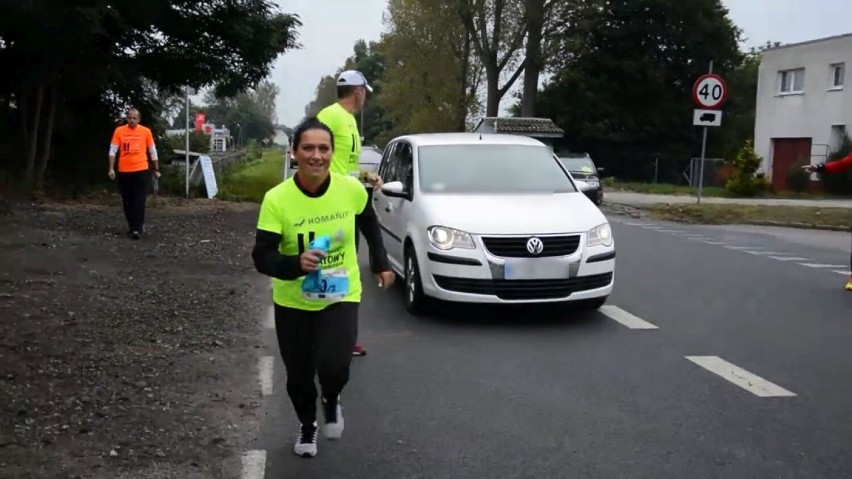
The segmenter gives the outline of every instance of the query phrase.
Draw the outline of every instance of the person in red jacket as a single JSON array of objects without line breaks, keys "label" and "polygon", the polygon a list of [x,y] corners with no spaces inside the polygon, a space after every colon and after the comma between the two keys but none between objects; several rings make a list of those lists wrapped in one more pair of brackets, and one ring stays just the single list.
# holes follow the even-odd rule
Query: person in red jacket
[{"label": "person in red jacket", "polygon": [[[829,162],[814,166],[815,165],[807,165],[802,168],[807,172],[812,173],[816,172],[822,174],[828,174],[839,173],[852,170],[852,154],[850,154],[838,161]],[[845,287],[847,291],[852,291],[852,275],[851,275]],[[852,267],[852,251],[850,254],[850,267]]]}]

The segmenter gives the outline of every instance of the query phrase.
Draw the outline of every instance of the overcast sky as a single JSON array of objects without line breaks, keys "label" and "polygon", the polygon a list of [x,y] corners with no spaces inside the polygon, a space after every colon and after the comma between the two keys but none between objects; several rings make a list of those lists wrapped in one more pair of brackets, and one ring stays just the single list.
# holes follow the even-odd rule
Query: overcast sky
[{"label": "overcast sky", "polygon": [[[370,41],[378,40],[383,29],[383,15],[387,0],[323,0],[321,9],[318,0],[275,0],[285,12],[299,14],[304,25],[300,30],[300,38],[303,48],[283,55],[276,61],[271,79],[281,87],[277,108],[279,123],[292,126],[302,119],[305,105],[314,98],[316,86],[321,77],[334,73],[351,54],[354,42],[360,38]],[[852,0],[723,0],[733,20],[744,32],[747,46],[755,46],[770,41],[790,43],[852,32]]]}]

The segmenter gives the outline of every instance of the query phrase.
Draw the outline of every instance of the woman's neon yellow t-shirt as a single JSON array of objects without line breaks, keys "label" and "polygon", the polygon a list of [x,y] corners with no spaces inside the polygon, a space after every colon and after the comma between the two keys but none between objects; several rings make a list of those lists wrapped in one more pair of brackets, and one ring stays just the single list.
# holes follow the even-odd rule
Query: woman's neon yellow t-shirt
[{"label": "woman's neon yellow t-shirt", "polygon": [[[367,191],[355,177],[330,172],[331,178],[327,191],[321,196],[314,198],[306,195],[298,188],[293,177],[272,188],[265,195],[260,210],[257,229],[283,235],[279,250],[282,255],[299,255],[305,251],[313,238],[325,235],[331,236],[331,246],[328,254],[321,263],[321,269],[344,268],[348,276],[349,290],[342,302],[360,302],[362,290],[355,243],[355,216],[363,211],[368,201]],[[280,306],[312,311],[322,310],[329,305],[329,301],[308,299],[302,296],[303,276],[295,280],[281,280],[273,277],[273,301]]]}]

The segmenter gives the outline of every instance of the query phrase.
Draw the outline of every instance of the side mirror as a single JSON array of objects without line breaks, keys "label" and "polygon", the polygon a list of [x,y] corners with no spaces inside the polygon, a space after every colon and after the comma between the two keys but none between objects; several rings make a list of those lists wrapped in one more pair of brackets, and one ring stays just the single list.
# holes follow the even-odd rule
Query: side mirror
[{"label": "side mirror", "polygon": [[384,195],[389,197],[400,198],[407,198],[407,193],[402,182],[400,181],[394,181],[384,184],[381,189],[381,190]]}]

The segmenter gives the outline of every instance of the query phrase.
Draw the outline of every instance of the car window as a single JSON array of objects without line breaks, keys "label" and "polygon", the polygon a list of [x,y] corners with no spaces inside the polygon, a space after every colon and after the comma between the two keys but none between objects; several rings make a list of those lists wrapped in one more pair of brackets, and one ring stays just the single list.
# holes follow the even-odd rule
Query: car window
[{"label": "car window", "polygon": [[428,193],[461,193],[482,194],[486,193],[523,194],[560,193],[577,191],[570,179],[546,146],[540,145],[464,144],[460,145],[436,145],[422,146],[418,148],[418,180],[421,191]]},{"label": "car window", "polygon": [[385,183],[393,181],[393,177],[395,174],[397,158],[396,153],[395,153],[399,143],[391,143],[386,149],[379,171],[379,175]]},{"label": "car window", "polygon": [[413,186],[413,150],[411,145],[403,141],[400,145],[398,157],[398,164],[397,181],[402,181],[406,191],[412,192]]},{"label": "car window", "polygon": [[597,172],[595,166],[591,159],[587,157],[561,157],[559,160],[565,168],[572,172],[580,172],[590,174]]}]

